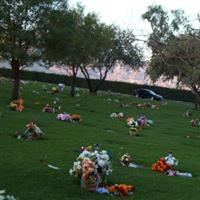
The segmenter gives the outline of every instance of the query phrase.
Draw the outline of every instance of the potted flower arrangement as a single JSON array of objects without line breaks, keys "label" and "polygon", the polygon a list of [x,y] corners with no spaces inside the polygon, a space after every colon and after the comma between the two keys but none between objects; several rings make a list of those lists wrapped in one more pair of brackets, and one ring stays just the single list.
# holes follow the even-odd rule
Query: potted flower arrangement
[{"label": "potted flower arrangement", "polygon": [[87,189],[90,190],[94,190],[94,191],[98,188],[99,184],[103,183],[105,179],[105,176],[107,176],[112,173],[112,167],[110,157],[107,151],[103,150],[85,148],[84,150],[82,147],[82,151],[73,164],[72,170],[71,168],[69,172],[69,174],[74,176],[80,179],[82,187]]}]

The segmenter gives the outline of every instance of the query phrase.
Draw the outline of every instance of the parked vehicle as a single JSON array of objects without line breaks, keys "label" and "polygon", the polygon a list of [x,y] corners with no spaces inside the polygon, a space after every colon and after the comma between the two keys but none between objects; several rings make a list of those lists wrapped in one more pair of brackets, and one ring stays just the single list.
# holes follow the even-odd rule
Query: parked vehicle
[{"label": "parked vehicle", "polygon": [[137,96],[135,97],[144,98],[149,98],[153,100],[157,100],[160,101],[164,99],[163,96],[157,94],[153,91],[148,89],[139,89],[141,90],[137,90],[135,94]]}]

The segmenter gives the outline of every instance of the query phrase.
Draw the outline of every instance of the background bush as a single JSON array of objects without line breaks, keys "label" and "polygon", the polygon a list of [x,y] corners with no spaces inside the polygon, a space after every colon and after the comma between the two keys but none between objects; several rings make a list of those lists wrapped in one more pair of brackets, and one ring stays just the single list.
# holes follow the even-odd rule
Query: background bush
[{"label": "background bush", "polygon": [[[112,81],[105,81],[101,87],[100,86],[100,90],[110,90],[113,92],[121,93],[126,94],[133,94],[134,90],[140,89],[141,88],[145,88],[150,89],[161,95],[166,99],[181,101],[189,102],[193,102],[194,100],[193,94],[190,91],[184,90],[167,88],[155,86],[143,85],[122,82]],[[21,79],[24,80],[31,80],[40,82],[53,83],[57,84],[58,83],[63,83],[67,85],[70,85],[72,80],[71,77],[68,77],[64,75],[52,74],[40,72],[38,72],[22,71],[21,75]],[[12,74],[10,69],[2,68],[0,68],[0,74],[5,77],[10,78],[12,78]],[[76,87],[86,88],[88,87],[86,82],[84,78],[77,78],[76,85]],[[93,78],[92,82],[94,85],[98,83],[98,80],[94,79]]]}]

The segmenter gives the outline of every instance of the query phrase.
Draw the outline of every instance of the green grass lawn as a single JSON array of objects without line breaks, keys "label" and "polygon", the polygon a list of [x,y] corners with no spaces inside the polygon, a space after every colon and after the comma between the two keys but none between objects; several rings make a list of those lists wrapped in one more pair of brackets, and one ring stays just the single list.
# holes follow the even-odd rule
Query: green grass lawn
[{"label": "green grass lawn", "polygon": [[[42,108],[47,103],[52,104],[53,100],[56,96],[46,94],[42,89],[44,84],[31,82],[22,86],[25,109],[22,113],[12,111],[7,108],[11,90],[11,82],[0,82],[0,189],[6,189],[9,194],[13,194],[18,200],[82,200],[119,199],[124,197],[114,197],[88,192],[80,188],[80,184],[75,178],[70,176],[68,172],[79,153],[80,147],[97,143],[101,144],[103,150],[111,150],[113,157],[113,174],[107,178],[109,183],[123,183],[135,185],[136,189],[133,196],[128,197],[128,199],[147,200],[199,200],[200,192],[200,160],[199,156],[200,144],[200,127],[193,128],[190,124],[191,118],[194,117],[199,117],[199,113],[193,109],[193,105],[189,103],[169,101],[158,110],[147,108],[143,110],[136,108],[134,104],[142,101],[131,96],[90,95],[85,91],[80,91],[80,97],[71,98],[68,94],[68,89],[58,96],[62,107],[62,111],[81,114],[83,119],[81,123],[77,124],[69,123],[56,120],[56,114],[43,113]],[[172,151],[175,156],[179,161],[178,169],[182,171],[188,171],[193,174],[193,178],[171,177],[155,172],[151,171],[151,165],[161,157],[167,155],[168,151]],[[110,118],[110,114],[116,111],[121,111],[133,116],[135,118],[145,114],[148,118],[154,120],[154,125],[140,131],[140,136],[134,137],[129,136],[125,120],[114,120]],[[26,124],[32,120],[46,133],[45,139],[36,141],[18,140],[13,136],[16,131],[24,132]],[[127,152],[132,155],[135,162],[147,167],[144,169],[127,168],[120,165],[119,157]],[[40,163],[40,159],[46,160],[52,164],[62,168],[62,171],[58,171],[48,168]],[[192,116],[187,118],[182,117],[182,113],[188,109],[192,110]],[[131,108],[121,108],[119,105],[123,103],[132,103]],[[33,95],[32,90],[40,91],[40,95]],[[113,99],[111,103],[105,101],[109,98]],[[33,103],[37,101],[41,103],[38,105]],[[119,99],[119,102],[115,102],[114,99]],[[189,135],[189,140],[185,137]]]}]

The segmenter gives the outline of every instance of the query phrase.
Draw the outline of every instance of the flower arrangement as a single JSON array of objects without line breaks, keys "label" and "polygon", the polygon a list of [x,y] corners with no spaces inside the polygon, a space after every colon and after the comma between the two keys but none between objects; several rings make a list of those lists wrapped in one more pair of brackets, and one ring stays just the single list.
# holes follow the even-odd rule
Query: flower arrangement
[{"label": "flower arrangement", "polygon": [[129,127],[129,135],[131,136],[135,136],[139,135],[138,129],[139,131],[139,126],[137,121],[135,121],[133,117],[130,117],[126,119],[127,124]]},{"label": "flower arrangement", "polygon": [[0,200],[16,200],[14,196],[6,194],[6,191],[4,190],[0,190]]},{"label": "flower arrangement", "polygon": [[159,110],[161,106],[160,104],[155,104],[157,105],[154,104],[150,106],[152,107],[150,108],[154,109]]},{"label": "flower arrangement", "polygon": [[114,112],[110,114],[110,117],[113,119],[119,119],[124,118],[125,114],[124,116],[124,113],[120,112]]},{"label": "flower arrangement", "polygon": [[57,115],[57,119],[62,121],[75,122],[79,122],[83,119],[81,119],[81,115],[77,114],[71,114],[65,113],[61,113]]},{"label": "flower arrangement", "polygon": [[149,126],[153,124],[153,121],[146,118],[146,116],[142,116],[140,117],[136,120],[135,121],[133,117],[130,117],[126,119],[127,124],[131,129],[131,127],[136,129],[141,128],[145,128],[143,127]]},{"label": "flower arrangement", "polygon": [[[136,127],[135,121],[136,122],[133,117],[128,117],[126,120],[127,125],[130,127],[132,126],[132,125]],[[138,128],[138,123],[137,126]]]},{"label": "flower arrangement", "polygon": [[159,110],[161,106],[160,104],[152,104],[149,102],[145,102],[147,103],[140,103],[136,105],[137,108],[142,109],[149,108]]},{"label": "flower arrangement", "polygon": [[110,185],[106,185],[104,181],[105,176],[110,175],[112,172],[112,167],[109,154],[108,152],[104,150],[100,150],[98,143],[96,146],[81,147],[81,152],[74,163],[72,169],[70,169],[69,173],[77,178],[79,178],[81,182],[81,187],[86,189],[90,191],[94,191],[101,194],[105,194],[125,196],[131,195],[135,189],[136,188],[132,185],[120,184]]},{"label": "flower arrangement", "polygon": [[139,127],[143,127],[142,128],[146,126],[149,126],[153,124],[153,121],[146,118],[146,116],[141,116],[141,117],[137,119],[137,120]]},{"label": "flower arrangement", "polygon": [[51,88],[51,93],[52,95],[56,94],[60,92],[59,88],[54,86],[54,87]]},{"label": "flower arrangement", "polygon": [[140,109],[145,109],[146,107],[146,103],[140,104],[142,103],[140,103],[135,106]]},{"label": "flower arrangement", "polygon": [[82,162],[82,169],[81,186],[82,188],[86,188],[88,190],[95,191],[98,187],[99,183],[101,182],[101,178],[97,171],[97,167],[96,169],[95,164],[91,159],[87,158],[84,158]]},{"label": "flower arrangement", "polygon": [[169,153],[168,156],[165,157],[165,159],[166,163],[171,165],[172,166],[178,166],[178,160],[174,157],[172,153]]},{"label": "flower arrangement", "polygon": [[133,136],[131,135],[137,136],[139,134],[138,131],[138,130],[147,126],[149,126],[153,124],[153,121],[148,119],[144,116],[142,116],[136,120],[135,121],[133,117],[131,117],[127,118],[126,121],[126,122],[129,127],[129,135]]},{"label": "flower arrangement", "polygon": [[49,104],[46,104],[43,109],[42,111],[44,112],[51,113],[55,113],[55,108],[50,106]]},{"label": "flower arrangement", "polygon": [[187,172],[179,172],[179,171],[174,169],[173,167],[176,166],[178,166],[178,160],[171,154],[173,153],[169,153],[169,155],[165,157],[166,158],[161,157],[158,162],[152,165],[152,169],[153,171],[157,171],[163,173],[164,173],[169,176],[180,176],[187,177],[191,178],[192,176],[192,174]]},{"label": "flower arrangement", "polygon": [[194,119],[193,119],[190,121],[193,128],[194,127],[200,126],[200,122],[198,118]]},{"label": "flower arrangement", "polygon": [[167,171],[168,170],[172,169],[172,166],[166,162],[165,158],[161,157],[157,162],[152,165],[152,169],[153,171],[157,171],[163,173]]},{"label": "flower arrangement", "polygon": [[25,134],[27,138],[28,139],[32,139],[30,140],[37,139],[41,139],[44,135],[44,134],[40,128],[35,124],[32,122],[28,122],[30,123],[26,125],[27,129],[26,128]]},{"label": "flower arrangement", "polygon": [[24,102],[22,98],[17,99],[19,100],[15,100],[11,101],[8,107],[12,110],[16,110],[17,111],[22,112],[24,108],[23,104]]},{"label": "flower arrangement", "polygon": [[63,121],[70,121],[71,119],[71,115],[67,113],[61,113],[57,115],[57,119]]},{"label": "flower arrangement", "polygon": [[71,121],[74,122],[80,122],[81,120],[81,115],[77,114],[72,114],[71,117]]},{"label": "flower arrangement", "polygon": [[130,154],[129,153],[125,153],[127,154],[122,155],[120,159],[120,163],[124,166],[134,168],[144,168],[144,166],[133,163],[133,160]]},{"label": "flower arrangement", "polygon": [[184,117],[188,117],[192,116],[192,113],[188,110],[181,115]]},{"label": "flower arrangement", "polygon": [[64,91],[65,85],[66,84],[60,83],[59,82],[58,87],[59,91],[62,92]]},{"label": "flower arrangement", "polygon": [[82,187],[83,187],[89,190],[96,190],[99,184],[103,182],[105,177],[106,176],[110,175],[112,172],[112,167],[110,159],[110,157],[107,151],[103,150],[94,149],[90,147],[91,148],[82,148],[82,151],[73,164],[73,168],[69,170],[70,175],[72,175],[80,179],[81,179]]},{"label": "flower arrangement", "polygon": [[133,160],[131,156],[127,153],[123,155],[122,155],[120,159],[120,163],[124,166],[129,166],[129,165]]},{"label": "flower arrangement", "polygon": [[114,184],[116,185],[109,186],[107,187],[110,193],[111,194],[119,196],[127,196],[132,195],[134,190],[135,190],[135,187],[133,185],[119,184]]}]

